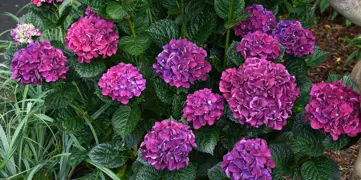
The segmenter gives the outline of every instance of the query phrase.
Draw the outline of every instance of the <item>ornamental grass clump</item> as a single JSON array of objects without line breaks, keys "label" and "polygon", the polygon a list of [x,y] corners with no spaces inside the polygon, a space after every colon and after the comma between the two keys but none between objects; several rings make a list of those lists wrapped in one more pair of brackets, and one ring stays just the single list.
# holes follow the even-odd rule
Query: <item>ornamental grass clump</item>
[{"label": "ornamental grass clump", "polygon": [[112,100],[116,100],[124,104],[128,104],[130,99],[134,97],[139,97],[144,89],[146,88],[146,81],[140,73],[138,69],[132,65],[128,64],[120,63],[120,64],[112,67],[105,73],[103,74],[98,83],[98,84],[102,90],[102,94],[105,96],[108,96],[112,98]]},{"label": "ornamental grass clump", "polygon": [[271,158],[271,152],[269,149],[265,140],[260,138],[252,139],[246,139],[244,138],[237,142],[234,147],[233,150],[224,155],[221,167],[223,171],[227,176],[229,178],[233,180],[272,180],[272,175],[271,177],[272,169],[276,166],[275,162]]},{"label": "ornamental grass clump", "polygon": [[259,31],[255,31],[257,32],[246,34],[248,35],[244,36],[240,43],[237,47],[237,51],[240,52],[245,59],[254,57],[257,58],[264,59],[272,61],[278,58],[281,52],[281,49],[277,41],[270,35],[268,35]]},{"label": "ornamental grass clump", "polygon": [[207,79],[207,73],[211,71],[212,67],[210,63],[206,61],[207,52],[203,49],[199,47],[195,44],[185,39],[180,40],[171,40],[168,44],[163,47],[163,51],[157,56],[157,62],[152,66],[157,74],[161,78],[167,83],[171,86],[181,87],[188,88],[197,81],[203,81]]},{"label": "ornamental grass clump", "polygon": [[22,23],[17,24],[16,28],[12,30],[11,31],[11,35],[14,41],[14,43],[18,45],[24,43],[30,43],[34,42],[32,38],[32,37],[37,36],[42,36],[42,34],[38,28],[35,28],[34,24],[21,22]]},{"label": "ornamental grass clump", "polygon": [[194,93],[187,96],[186,104],[183,110],[183,116],[189,121],[193,122],[193,125],[194,129],[198,129],[207,124],[211,126],[215,123],[215,121],[220,119],[222,117],[224,110],[224,101],[222,97],[222,96],[212,93],[211,89],[205,88],[206,89],[199,90]]},{"label": "ornamental grass clump", "polygon": [[70,27],[67,31],[65,41],[66,47],[71,50],[75,52],[78,57],[79,63],[90,63],[92,59],[102,56],[103,59],[110,56],[114,55],[117,51],[118,42],[119,36],[114,29],[116,25],[113,23],[102,18],[97,14],[89,8],[86,11],[86,16],[82,17]]},{"label": "ornamental grass clump", "polygon": [[254,5],[248,7],[244,9],[243,13],[246,14],[250,14],[250,16],[245,20],[241,22],[234,27],[235,35],[238,36],[245,36],[249,33],[252,33],[258,31],[268,34],[272,34],[272,28],[276,26],[276,18],[273,14],[272,11],[269,11],[259,4],[252,4]]},{"label": "ornamental grass clump", "polygon": [[323,82],[313,85],[311,91],[309,104],[306,105],[306,109],[307,115],[305,120],[310,121],[312,129],[319,129],[326,133],[331,135],[333,140],[337,140],[341,134],[345,134],[352,137],[356,136],[357,134],[361,132],[360,109],[360,95],[352,90],[352,86],[345,86],[342,80],[338,80],[340,81],[329,83]]},{"label": "ornamental grass clump", "polygon": [[146,134],[143,141],[140,146],[141,154],[144,159],[158,170],[167,169],[171,171],[177,170],[188,166],[189,159],[188,154],[197,146],[195,142],[195,137],[189,126],[181,123],[168,120],[164,120],[160,122],[156,122],[151,131]]},{"label": "ornamental grass clump", "polygon": [[228,69],[222,73],[221,81],[219,87],[228,103],[234,118],[238,119],[241,124],[245,124],[254,127],[259,127],[262,125],[272,128],[276,130],[281,130],[286,124],[288,119],[292,113],[291,109],[300,91],[300,89],[296,87],[296,81],[295,77],[290,75],[286,69],[282,64],[276,64],[272,62],[256,58],[248,58],[244,64],[237,69],[235,68]]},{"label": "ornamental grass clump", "polygon": [[66,79],[66,74],[69,68],[66,65],[67,61],[68,61],[61,50],[53,47],[49,41],[44,40],[39,42],[30,43],[27,47],[16,52],[12,60],[10,68],[12,72],[12,78],[19,80],[19,84],[42,84],[43,81],[48,82],[54,82],[60,79]]}]

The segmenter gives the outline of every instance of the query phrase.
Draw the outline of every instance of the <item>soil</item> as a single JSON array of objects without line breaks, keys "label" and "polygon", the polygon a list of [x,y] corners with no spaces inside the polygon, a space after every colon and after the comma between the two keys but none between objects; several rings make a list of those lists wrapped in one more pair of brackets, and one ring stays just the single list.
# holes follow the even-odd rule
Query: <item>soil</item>
[{"label": "soil", "polygon": [[[319,17],[314,25],[311,29],[316,37],[317,45],[322,49],[330,53],[327,59],[324,63],[317,67],[309,70],[309,75],[310,79],[314,82],[319,82],[323,80],[326,80],[329,73],[334,73],[342,75],[351,71],[356,62],[356,59],[353,59],[345,68],[344,65],[347,58],[356,48],[353,47],[349,48],[344,48],[353,38],[361,33],[361,28],[355,25],[347,27],[343,24],[344,20],[341,18],[335,21],[328,20],[328,17]],[[341,175],[341,180],[350,180],[353,169],[353,164],[357,157],[358,152],[360,148],[361,141],[360,141],[346,150],[331,152],[333,151],[326,151],[325,154],[336,161],[337,161],[340,167]]]}]

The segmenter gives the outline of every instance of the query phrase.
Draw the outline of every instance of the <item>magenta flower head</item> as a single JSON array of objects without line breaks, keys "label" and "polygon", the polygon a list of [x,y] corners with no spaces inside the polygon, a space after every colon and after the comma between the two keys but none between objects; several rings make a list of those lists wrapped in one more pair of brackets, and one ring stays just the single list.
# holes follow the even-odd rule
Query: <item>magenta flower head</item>
[{"label": "magenta flower head", "polygon": [[272,168],[275,168],[275,162],[271,158],[271,153],[269,149],[265,140],[260,138],[248,140],[244,138],[236,143],[232,151],[223,156],[223,160],[220,166],[227,176],[229,178],[233,180],[272,180]]},{"label": "magenta flower head", "polygon": [[[42,3],[48,3],[49,4],[53,3],[53,0],[31,0],[33,4],[34,4],[39,7],[40,5],[41,7]],[[56,0],[56,2],[61,2],[64,0]]]},{"label": "magenta flower head", "polygon": [[128,104],[130,99],[134,97],[139,97],[146,86],[146,81],[140,73],[138,69],[132,65],[128,64],[121,63],[117,65],[110,68],[107,72],[103,74],[98,83],[98,84],[102,90],[102,94],[120,102],[123,104]]},{"label": "magenta flower head", "polygon": [[234,28],[235,34],[237,36],[244,36],[250,33],[258,31],[268,34],[272,34],[272,27],[276,26],[276,18],[271,11],[266,10],[262,5],[257,4],[253,4],[253,5],[246,8],[243,12],[245,14],[250,14],[250,17],[236,25]]},{"label": "magenta flower head", "polygon": [[13,39],[15,44],[27,43],[31,43],[33,42],[32,37],[35,36],[42,36],[42,34],[39,29],[35,28],[33,24],[21,22],[22,23],[17,24],[16,28],[11,31],[11,35]]},{"label": "magenta flower head", "polygon": [[220,119],[222,117],[224,110],[224,101],[221,95],[215,94],[212,93],[211,89],[204,88],[206,89],[199,90],[194,93],[187,96],[186,104],[183,110],[183,114],[187,121],[192,121],[194,129],[198,129],[202,126],[209,125],[213,125],[215,121]]},{"label": "magenta flower head", "polygon": [[235,119],[238,119],[241,124],[246,124],[253,127],[258,127],[262,125],[265,125],[276,130],[281,130],[283,126],[287,124],[286,120],[291,116],[292,112],[291,110],[296,99],[300,91],[300,89],[296,87],[296,82],[295,77],[290,75],[286,69],[282,64],[276,64],[270,61],[256,58],[248,58],[244,64],[237,69],[235,68],[231,68],[222,73],[220,84],[220,89],[227,101]]},{"label": "magenta flower head", "polygon": [[19,84],[41,84],[43,79],[47,82],[54,82],[60,79],[66,79],[66,72],[68,71],[69,67],[66,66],[67,61],[68,61],[61,50],[53,47],[48,40],[42,40],[44,41],[30,43],[27,47],[16,52],[13,57],[10,68],[12,72],[12,79],[19,79]]},{"label": "magenta flower head", "polygon": [[78,55],[78,59],[79,63],[90,63],[93,58],[97,58],[100,54],[104,58],[108,57],[116,53],[118,44],[119,35],[114,31],[115,24],[109,21],[103,19],[89,8],[86,11],[86,16],[82,17],[69,28],[65,39],[65,43],[68,49],[72,50]]},{"label": "magenta flower head", "polygon": [[296,56],[302,56],[312,54],[314,51],[315,42],[315,38],[311,31],[308,29],[304,29],[299,21],[293,20],[281,20],[273,31],[273,36],[281,45],[285,46],[287,54],[292,54]]},{"label": "magenta flower head", "polygon": [[168,120],[164,120],[160,122],[156,122],[151,131],[146,134],[143,141],[140,146],[140,148],[143,159],[153,166],[158,170],[167,169],[171,171],[180,169],[187,166],[189,161],[188,155],[191,151],[193,147],[197,147],[195,140],[195,136],[188,125]]},{"label": "magenta flower head", "polygon": [[203,49],[199,47],[195,44],[185,39],[181,40],[171,40],[168,44],[163,47],[163,51],[158,55],[157,59],[157,63],[153,64],[153,67],[158,75],[167,83],[172,86],[188,88],[190,87],[190,84],[194,84],[197,80],[207,80],[207,73],[211,71],[212,67],[210,63],[206,61],[207,52]]},{"label": "magenta flower head", "polygon": [[269,60],[274,60],[278,58],[281,52],[281,49],[277,41],[270,35],[265,34],[259,31],[255,31],[257,32],[247,34],[241,41],[236,50],[242,54],[242,55],[245,59],[253,57]]},{"label": "magenta flower head", "polygon": [[360,109],[360,95],[352,90],[352,86],[345,86],[341,79],[340,81],[329,83],[323,82],[313,85],[310,94],[310,100],[308,105],[306,105],[306,111],[307,113],[306,120],[311,122],[311,127],[314,129],[322,129],[326,133],[330,133],[334,141],[342,134],[346,134],[352,137],[356,136],[357,134],[361,132]]}]

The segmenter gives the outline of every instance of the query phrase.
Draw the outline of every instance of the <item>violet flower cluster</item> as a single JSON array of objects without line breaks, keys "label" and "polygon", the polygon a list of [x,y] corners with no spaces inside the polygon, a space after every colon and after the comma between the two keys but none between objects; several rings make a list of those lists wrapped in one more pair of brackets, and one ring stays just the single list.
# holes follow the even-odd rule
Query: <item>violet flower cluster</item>
[{"label": "violet flower cluster", "polygon": [[199,90],[194,93],[187,96],[186,104],[183,110],[183,115],[187,120],[188,121],[192,121],[194,129],[198,129],[201,127],[206,125],[206,124],[210,125],[210,126],[214,124],[216,120],[218,120],[222,117],[224,110],[224,101],[222,97],[220,95],[212,93],[211,89],[210,89],[204,88],[206,89]]},{"label": "violet flower cluster", "polygon": [[210,63],[206,61],[207,52],[203,49],[199,47],[195,44],[185,39],[181,40],[171,40],[168,44],[163,47],[163,51],[158,55],[157,59],[157,63],[153,64],[153,67],[158,75],[167,83],[172,86],[188,88],[190,87],[190,84],[194,84],[197,80],[207,80],[207,73],[211,71],[212,67]]},{"label": "violet flower cluster", "polygon": [[266,10],[262,5],[258,4],[252,4],[254,5],[248,7],[244,9],[243,13],[246,14],[250,14],[250,17],[236,25],[234,28],[235,34],[237,36],[244,36],[250,33],[258,31],[268,34],[272,34],[272,28],[277,25],[276,24],[276,18],[271,11]]},{"label": "violet flower cluster", "polygon": [[311,127],[314,129],[320,129],[326,133],[330,133],[333,139],[333,140],[337,140],[340,135],[345,134],[349,136],[355,136],[361,132],[360,109],[360,98],[359,94],[353,91],[351,86],[345,86],[341,79],[340,81],[329,83],[323,82],[313,85],[311,90],[309,103],[306,107],[307,116],[305,120],[311,122]]},{"label": "violet flower cluster", "polygon": [[242,54],[242,55],[245,59],[253,57],[269,60],[274,60],[278,58],[281,52],[281,49],[279,45],[277,40],[276,40],[270,35],[265,34],[259,31],[255,31],[257,32],[246,34],[248,35],[244,36],[240,43],[237,47],[236,50]]},{"label": "violet flower cluster", "polygon": [[86,11],[86,16],[82,17],[69,28],[65,39],[65,43],[68,48],[73,51],[78,55],[78,59],[79,63],[90,63],[93,58],[97,58],[100,54],[104,58],[108,57],[116,53],[117,49],[119,36],[114,29],[116,25],[113,23],[104,19],[103,19],[89,8]]},{"label": "violet flower cluster", "polygon": [[229,178],[233,180],[272,180],[272,168],[275,168],[275,162],[271,158],[271,153],[269,149],[265,140],[260,138],[248,140],[244,138],[238,142],[237,142],[232,151],[223,156],[223,160],[220,166],[227,176]]},{"label": "violet flower cluster", "polygon": [[128,104],[130,99],[134,97],[139,97],[146,86],[146,81],[140,73],[138,69],[132,65],[128,64],[121,63],[117,65],[110,68],[107,72],[103,74],[98,83],[98,84],[102,90],[102,94],[120,102],[123,104]]},{"label": "violet flower cluster", "polygon": [[188,154],[191,152],[192,148],[197,147],[195,140],[195,136],[188,125],[168,120],[164,120],[160,122],[156,122],[151,131],[146,134],[143,141],[140,146],[140,148],[143,159],[147,161],[150,165],[154,166],[157,170],[167,169],[171,171],[180,169],[187,166],[189,161]]},{"label": "violet flower cluster", "polygon": [[315,42],[315,38],[311,31],[308,29],[304,29],[299,21],[293,20],[281,20],[273,31],[273,37],[281,44],[285,47],[288,54],[292,54],[296,56],[302,56],[312,54],[314,51]]},{"label": "violet flower cluster", "polygon": [[[41,7],[42,3],[46,3],[50,4],[54,2],[52,1],[56,1],[54,0],[31,0],[33,4],[34,4],[39,7],[40,5]],[[57,3],[58,2],[63,2],[63,0],[56,0]]]},{"label": "violet flower cluster", "polygon": [[241,124],[246,124],[253,127],[258,127],[262,125],[265,125],[276,130],[281,130],[283,126],[287,124],[287,119],[291,116],[292,112],[291,110],[296,99],[300,91],[300,89],[296,87],[296,82],[295,77],[290,75],[286,69],[282,64],[276,64],[270,61],[256,58],[248,58],[244,64],[237,69],[235,68],[230,68],[223,72],[219,86],[220,90],[227,101],[231,110],[233,113],[234,118],[238,119]]},{"label": "violet flower cluster", "polygon": [[43,79],[47,82],[54,82],[60,79],[66,79],[66,72],[68,71],[69,67],[66,66],[67,61],[68,61],[61,50],[53,47],[49,41],[44,40],[44,41],[30,43],[27,47],[16,52],[13,57],[10,68],[12,72],[12,79],[19,79],[19,84],[41,84]]},{"label": "violet flower cluster", "polygon": [[35,36],[42,36],[42,34],[38,28],[35,28],[33,24],[21,22],[22,23],[17,24],[16,28],[11,31],[11,35],[13,39],[15,44],[27,43],[31,43],[33,42],[32,37]]}]

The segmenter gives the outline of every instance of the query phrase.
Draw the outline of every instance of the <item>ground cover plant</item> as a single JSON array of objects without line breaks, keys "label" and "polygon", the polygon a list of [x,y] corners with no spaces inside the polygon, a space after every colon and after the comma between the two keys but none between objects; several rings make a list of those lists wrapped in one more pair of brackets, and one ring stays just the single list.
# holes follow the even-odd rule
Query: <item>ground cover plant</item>
[{"label": "ground cover plant", "polygon": [[311,1],[287,1],[199,0],[51,0],[45,1],[33,0],[27,7],[28,13],[21,17],[13,17],[20,23],[10,32],[13,42],[9,43],[1,70],[1,112],[0,177],[19,179],[199,179],[281,179],[285,178],[302,179],[339,179],[339,165],[323,154],[326,149],[335,151],[347,148],[357,142],[361,131],[360,116],[360,97],[348,75],[341,77],[330,73],[327,82],[312,84],[307,74],[307,70],[322,63],[329,54],[316,46],[314,34],[308,29],[314,21],[314,8]]}]

